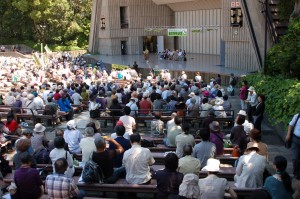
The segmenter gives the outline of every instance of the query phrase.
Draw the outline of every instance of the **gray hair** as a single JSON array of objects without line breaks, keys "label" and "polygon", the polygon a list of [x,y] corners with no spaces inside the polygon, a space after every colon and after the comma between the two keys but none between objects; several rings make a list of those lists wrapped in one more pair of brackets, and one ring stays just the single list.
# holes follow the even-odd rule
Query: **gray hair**
[{"label": "gray hair", "polygon": [[97,137],[94,141],[96,148],[100,148],[105,147],[106,144],[104,139],[101,137]]},{"label": "gray hair", "polygon": [[88,127],[85,129],[85,133],[87,137],[93,137],[94,133],[94,129],[92,127]]}]

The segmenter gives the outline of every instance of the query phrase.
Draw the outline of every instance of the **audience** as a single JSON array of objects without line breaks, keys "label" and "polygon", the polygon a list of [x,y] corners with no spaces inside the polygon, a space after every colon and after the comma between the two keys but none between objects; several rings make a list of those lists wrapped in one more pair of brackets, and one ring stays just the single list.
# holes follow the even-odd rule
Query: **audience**
[{"label": "audience", "polygon": [[82,155],[82,163],[85,164],[91,157],[93,152],[96,151],[96,147],[94,143],[94,139],[95,140],[93,136],[94,136],[94,129],[92,127],[88,127],[85,129],[85,133],[86,137],[81,139],[79,145],[81,149]]},{"label": "audience", "polygon": [[200,163],[199,159],[192,157],[193,150],[193,146],[189,144],[185,144],[183,148],[183,152],[184,156],[183,157],[179,159],[178,170],[181,173],[185,175],[189,173],[193,173],[197,175],[198,175],[201,167],[201,163]]},{"label": "audience", "polygon": [[182,122],[182,118],[177,116],[174,119],[174,123],[175,125],[171,127],[168,131],[165,143],[167,145],[165,146],[172,147],[176,147],[176,136],[182,133],[183,133],[183,131],[181,127]]},{"label": "audience", "polygon": [[182,126],[182,133],[176,136],[175,140],[176,148],[176,153],[179,159],[180,158],[183,156],[183,149],[184,145],[189,144],[193,146],[195,146],[195,140],[193,135],[189,134],[189,125],[186,123],[185,122]]}]

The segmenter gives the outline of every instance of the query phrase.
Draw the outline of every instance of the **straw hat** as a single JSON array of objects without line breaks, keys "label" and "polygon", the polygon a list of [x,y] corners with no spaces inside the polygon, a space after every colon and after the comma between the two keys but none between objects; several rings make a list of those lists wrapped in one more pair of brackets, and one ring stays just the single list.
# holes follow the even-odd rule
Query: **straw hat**
[{"label": "straw hat", "polygon": [[249,142],[247,146],[247,150],[253,148],[257,148],[257,150],[259,150],[259,146],[257,142]]},{"label": "straw hat", "polygon": [[246,111],[242,110],[241,109],[238,113],[238,115],[240,115],[247,116]]},{"label": "straw hat", "polygon": [[216,98],[215,103],[215,105],[219,106],[223,104],[224,101],[220,98]]}]

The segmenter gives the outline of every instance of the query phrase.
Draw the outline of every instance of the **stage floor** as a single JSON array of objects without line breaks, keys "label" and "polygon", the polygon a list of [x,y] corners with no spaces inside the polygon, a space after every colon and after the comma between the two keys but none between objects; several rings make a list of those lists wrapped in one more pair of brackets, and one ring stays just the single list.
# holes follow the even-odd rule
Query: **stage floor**
[{"label": "stage floor", "polygon": [[147,68],[176,70],[193,71],[197,71],[211,73],[228,74],[233,73],[236,75],[245,75],[249,73],[249,71],[243,71],[225,67],[220,64],[221,62],[220,56],[216,55],[194,54],[187,54],[187,61],[183,61],[161,60],[157,54],[150,54],[150,58],[149,63],[145,62],[143,55],[117,55],[113,56],[99,55],[94,55],[86,54],[85,57],[90,58],[97,60],[101,60],[105,63],[132,66],[135,60],[140,68]]}]

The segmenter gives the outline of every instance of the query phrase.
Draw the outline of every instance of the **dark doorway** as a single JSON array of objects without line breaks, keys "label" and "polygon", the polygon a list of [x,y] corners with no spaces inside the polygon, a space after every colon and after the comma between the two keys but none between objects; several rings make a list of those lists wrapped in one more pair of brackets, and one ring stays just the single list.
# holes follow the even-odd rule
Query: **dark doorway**
[{"label": "dark doorway", "polygon": [[157,51],[157,36],[146,36],[144,37],[143,38],[143,52],[146,48],[148,49],[150,53],[156,53]]},{"label": "dark doorway", "polygon": [[126,55],[127,53],[127,41],[121,41],[121,55]]}]

